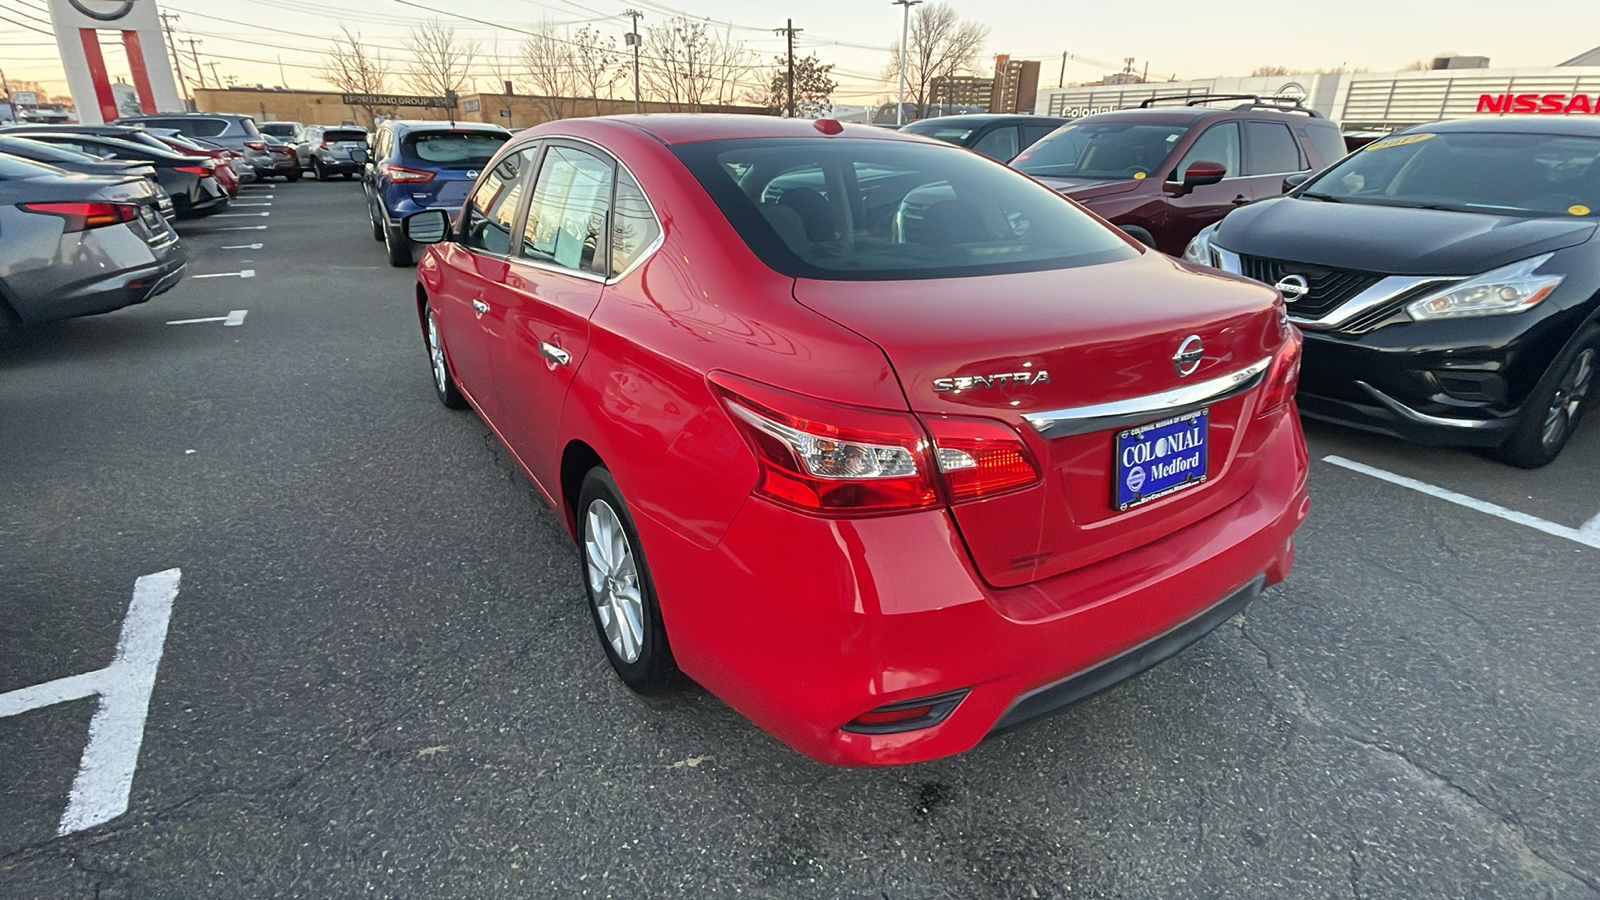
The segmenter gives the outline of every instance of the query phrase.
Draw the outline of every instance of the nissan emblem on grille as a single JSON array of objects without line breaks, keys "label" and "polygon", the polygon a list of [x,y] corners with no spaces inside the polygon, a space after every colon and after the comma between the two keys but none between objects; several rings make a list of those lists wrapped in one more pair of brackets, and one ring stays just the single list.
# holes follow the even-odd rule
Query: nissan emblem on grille
[{"label": "nissan emblem on grille", "polygon": [[1180,345],[1177,351],[1172,357],[1172,361],[1177,372],[1180,377],[1185,377],[1193,373],[1199,366],[1203,358],[1204,352],[1203,343],[1199,335],[1190,335]]},{"label": "nissan emblem on grille", "polygon": [[1273,286],[1283,295],[1286,303],[1293,303],[1309,294],[1310,290],[1307,278],[1301,275],[1295,274],[1284,277]]}]

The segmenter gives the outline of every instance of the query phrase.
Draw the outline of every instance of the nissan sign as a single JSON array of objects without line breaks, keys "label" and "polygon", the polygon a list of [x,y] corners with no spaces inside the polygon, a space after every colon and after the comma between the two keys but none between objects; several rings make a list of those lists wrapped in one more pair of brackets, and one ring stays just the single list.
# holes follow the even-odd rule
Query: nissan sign
[{"label": "nissan sign", "polygon": [[1600,114],[1600,94],[1594,95],[1557,93],[1541,94],[1526,93],[1520,94],[1480,94],[1476,113],[1551,114]]}]

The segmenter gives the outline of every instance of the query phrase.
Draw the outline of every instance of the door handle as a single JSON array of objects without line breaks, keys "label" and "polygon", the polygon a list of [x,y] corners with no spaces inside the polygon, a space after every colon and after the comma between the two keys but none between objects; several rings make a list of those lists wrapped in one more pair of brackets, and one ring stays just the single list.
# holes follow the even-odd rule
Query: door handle
[{"label": "door handle", "polygon": [[471,304],[477,314],[480,316],[487,313],[490,309],[489,305],[480,299],[473,299]]},{"label": "door handle", "polygon": [[541,354],[550,362],[556,365],[564,366],[570,363],[571,357],[569,353],[561,348],[548,342],[541,341],[539,346]]},{"label": "door handle", "polygon": [[1233,205],[1238,206],[1246,205],[1252,201],[1242,194],[1237,196],[1231,201]]}]

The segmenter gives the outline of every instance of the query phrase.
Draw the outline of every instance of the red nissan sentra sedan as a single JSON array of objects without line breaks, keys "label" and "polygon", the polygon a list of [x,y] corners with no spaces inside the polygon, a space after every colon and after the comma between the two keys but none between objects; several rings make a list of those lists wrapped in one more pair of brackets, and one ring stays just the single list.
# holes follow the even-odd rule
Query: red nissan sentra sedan
[{"label": "red nissan sentra sedan", "polygon": [[669,687],[682,671],[796,749],[830,764],[902,764],[964,751],[991,733],[1058,708],[1178,653],[1289,572],[1295,530],[1307,512],[1307,456],[1293,401],[1301,342],[1274,290],[1153,253],[1031,179],[961,148],[878,129],[758,117],[650,116],[562,120],[518,134],[485,169],[456,222],[437,209],[407,219],[408,237],[430,245],[418,268],[416,303],[439,397],[448,406],[472,405],[508,447],[578,542],[600,642],[621,679],[641,693]]}]

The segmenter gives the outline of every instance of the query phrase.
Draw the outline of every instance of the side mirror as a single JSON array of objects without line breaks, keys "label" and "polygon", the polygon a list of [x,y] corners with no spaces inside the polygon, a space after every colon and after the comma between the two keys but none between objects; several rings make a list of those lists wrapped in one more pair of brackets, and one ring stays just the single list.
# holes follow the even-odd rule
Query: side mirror
[{"label": "side mirror", "polygon": [[448,211],[441,209],[428,209],[411,214],[402,220],[402,232],[409,241],[420,244],[435,244],[445,241],[450,231],[450,216]]},{"label": "side mirror", "polygon": [[1169,194],[1179,197],[1189,194],[1197,187],[1219,183],[1227,176],[1226,167],[1219,163],[1203,160],[1199,160],[1190,164],[1184,173],[1182,182],[1178,184],[1169,182],[1166,187]]},{"label": "side mirror", "polygon": [[350,151],[351,159],[359,165],[364,165],[368,162],[369,158],[368,152],[364,149],[354,149]]},{"label": "side mirror", "polygon": [[1293,173],[1285,177],[1282,184],[1283,190],[1286,193],[1300,186],[1310,179],[1313,173],[1309,172]]}]

